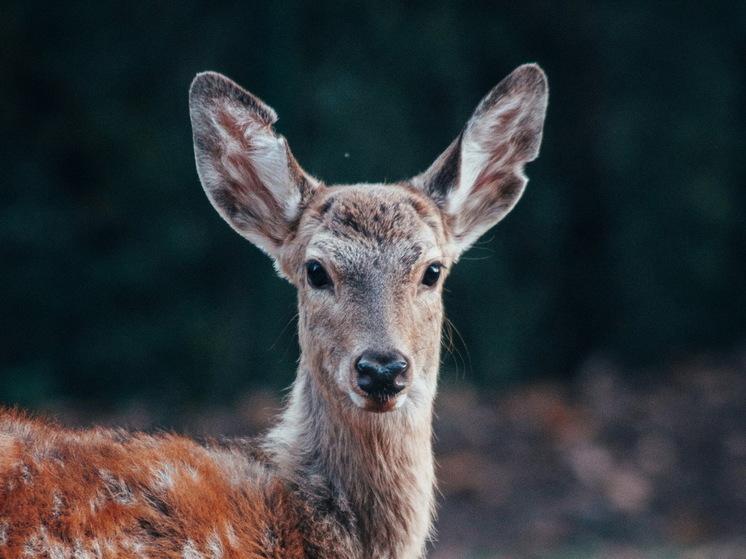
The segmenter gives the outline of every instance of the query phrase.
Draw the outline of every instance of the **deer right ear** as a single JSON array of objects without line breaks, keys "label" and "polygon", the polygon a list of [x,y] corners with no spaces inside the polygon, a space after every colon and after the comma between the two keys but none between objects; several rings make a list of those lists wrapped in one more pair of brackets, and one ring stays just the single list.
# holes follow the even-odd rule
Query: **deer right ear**
[{"label": "deer right ear", "polygon": [[208,72],[197,75],[190,88],[189,101],[197,169],[203,187],[212,204],[224,219],[237,231],[271,256],[277,257],[278,250],[297,223],[302,205],[308,200],[319,183],[303,171],[292,156],[283,137],[275,133],[272,127],[277,118],[274,110],[227,78],[217,73]]},{"label": "deer right ear", "polygon": [[412,183],[426,192],[436,203],[444,214],[452,235],[456,257],[462,253],[485,232],[499,221],[514,207],[524,190],[527,180],[523,172],[524,164],[535,159],[538,155],[547,104],[547,82],[543,72],[537,65],[529,64],[520,67],[499,83],[481,102],[459,136],[428,170],[413,179]]}]

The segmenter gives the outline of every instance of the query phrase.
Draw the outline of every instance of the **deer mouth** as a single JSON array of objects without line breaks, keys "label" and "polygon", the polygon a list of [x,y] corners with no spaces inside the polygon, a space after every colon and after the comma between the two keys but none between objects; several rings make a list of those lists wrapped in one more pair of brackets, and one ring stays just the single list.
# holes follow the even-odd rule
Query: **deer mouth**
[{"label": "deer mouth", "polygon": [[355,405],[365,411],[376,413],[383,413],[392,412],[402,407],[409,396],[405,393],[391,394],[383,393],[361,394],[353,389],[349,394]]}]

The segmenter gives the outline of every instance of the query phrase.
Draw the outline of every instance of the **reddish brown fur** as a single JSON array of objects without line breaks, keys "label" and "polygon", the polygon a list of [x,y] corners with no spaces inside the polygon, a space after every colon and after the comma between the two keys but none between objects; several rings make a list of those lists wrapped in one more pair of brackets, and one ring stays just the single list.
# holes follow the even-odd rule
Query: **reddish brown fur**
[{"label": "reddish brown fur", "polygon": [[7,558],[20,557],[30,552],[34,556],[83,557],[86,551],[91,556],[185,558],[190,551],[205,557],[215,556],[215,549],[222,549],[222,557],[290,558],[305,557],[296,503],[288,488],[262,471],[236,450],[200,445],[191,440],[171,434],[151,435],[105,430],[71,431],[6,410],[2,418],[0,446],[0,488],[0,522],[4,527],[0,555]]}]

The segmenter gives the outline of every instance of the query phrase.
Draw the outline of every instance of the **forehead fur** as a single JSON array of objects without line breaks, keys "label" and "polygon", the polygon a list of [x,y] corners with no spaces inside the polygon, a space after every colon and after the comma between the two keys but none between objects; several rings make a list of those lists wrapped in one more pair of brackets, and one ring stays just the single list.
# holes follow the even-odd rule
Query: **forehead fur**
[{"label": "forehead fur", "polygon": [[298,240],[310,250],[318,249],[341,261],[356,260],[355,256],[370,255],[372,251],[380,254],[408,253],[412,259],[427,257],[427,252],[439,247],[444,247],[446,242],[446,231],[441,213],[430,199],[410,185],[405,183],[393,185],[372,184],[328,187],[322,189],[305,214],[298,230]]},{"label": "forehead fur", "polygon": [[316,218],[321,220],[322,228],[339,237],[368,243],[385,244],[410,240],[417,236],[425,224],[439,233],[443,232],[440,213],[430,200],[412,188],[405,185],[359,185],[335,187],[329,189],[327,194],[316,205],[314,214]]}]

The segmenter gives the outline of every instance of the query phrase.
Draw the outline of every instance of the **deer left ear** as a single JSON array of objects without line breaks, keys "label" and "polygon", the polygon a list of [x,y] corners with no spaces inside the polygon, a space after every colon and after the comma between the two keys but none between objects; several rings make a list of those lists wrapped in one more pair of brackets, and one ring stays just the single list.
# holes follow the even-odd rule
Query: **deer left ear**
[{"label": "deer left ear", "polygon": [[524,190],[527,180],[523,172],[524,164],[533,160],[538,156],[547,104],[548,92],[546,76],[537,65],[530,64],[519,67],[497,85],[481,102],[459,136],[428,170],[414,178],[412,182],[432,198],[446,216],[454,241],[456,256],[460,255],[484,233],[498,222],[514,207]]}]

